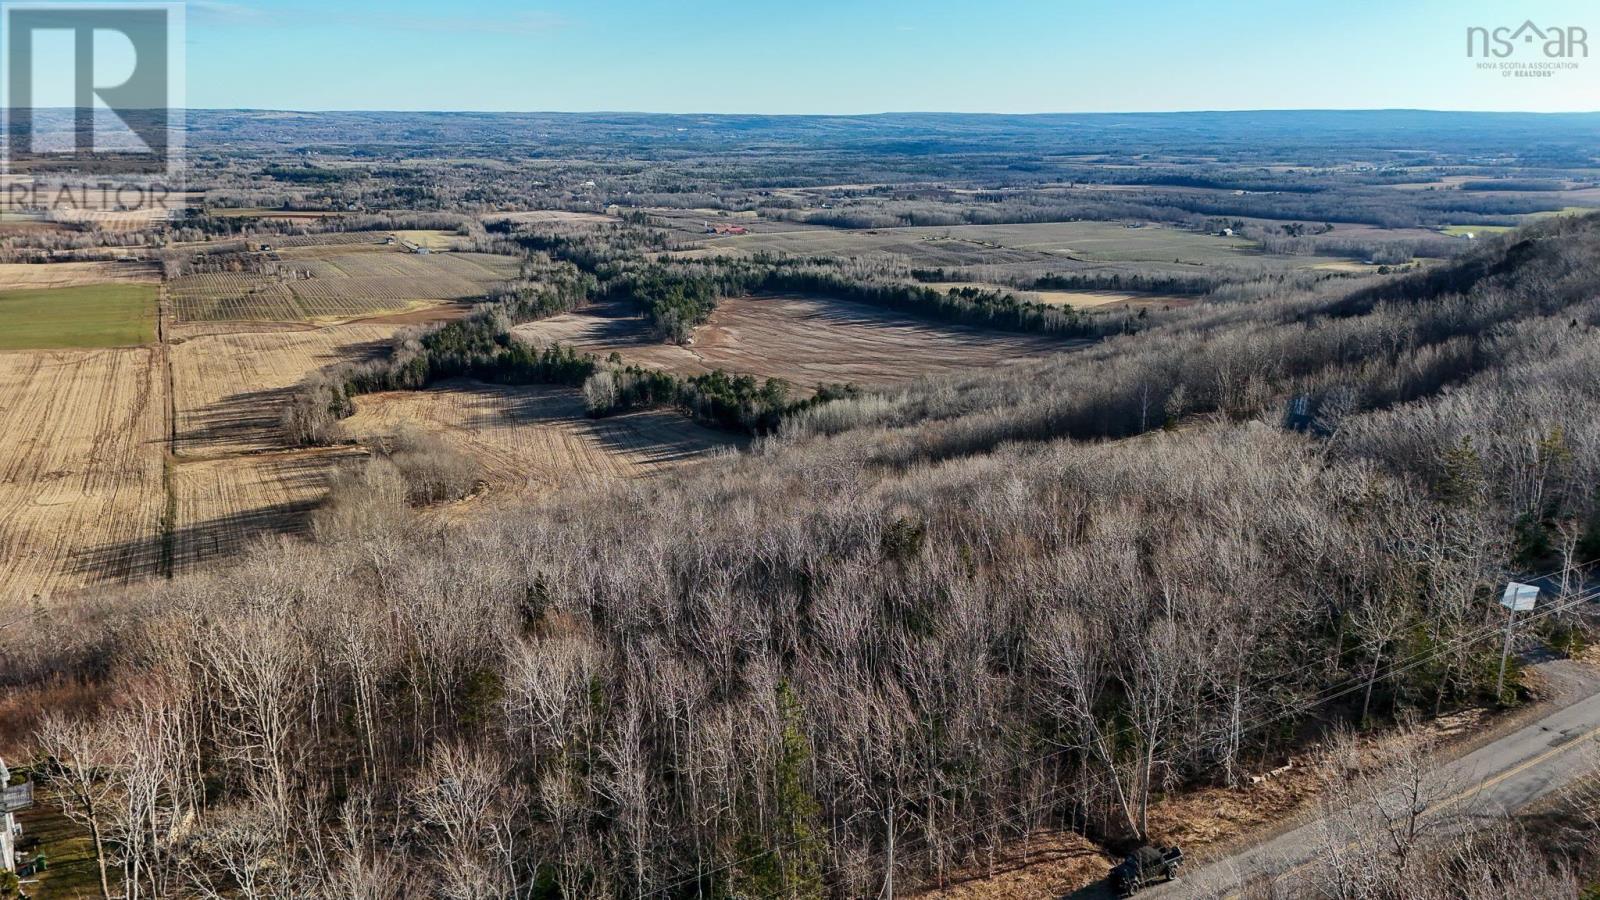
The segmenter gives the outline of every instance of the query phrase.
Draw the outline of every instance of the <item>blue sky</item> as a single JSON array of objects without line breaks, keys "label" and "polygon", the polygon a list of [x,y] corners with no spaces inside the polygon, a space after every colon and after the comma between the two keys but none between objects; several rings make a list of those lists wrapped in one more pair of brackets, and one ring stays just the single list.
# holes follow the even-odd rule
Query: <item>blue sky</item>
[{"label": "blue sky", "polygon": [[1529,16],[1541,25],[1584,26],[1600,51],[1600,5],[1588,0],[1345,2],[1124,0],[1110,3],[1069,0],[742,0],[646,0],[419,2],[415,0],[191,0],[188,17],[188,101],[190,106],[292,109],[609,110],[669,112],[862,113],[894,111],[1057,112],[1211,109],[1407,107],[1476,110],[1568,111],[1600,109],[1600,55],[1550,79],[1514,79],[1476,69],[1465,53],[1468,26],[1515,26]]}]

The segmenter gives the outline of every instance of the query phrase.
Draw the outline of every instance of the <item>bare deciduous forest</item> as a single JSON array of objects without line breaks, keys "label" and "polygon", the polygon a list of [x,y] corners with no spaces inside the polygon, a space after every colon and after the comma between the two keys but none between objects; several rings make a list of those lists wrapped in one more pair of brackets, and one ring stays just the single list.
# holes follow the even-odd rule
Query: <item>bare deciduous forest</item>
[{"label": "bare deciduous forest", "polygon": [[[824,155],[806,121],[772,128],[773,151],[695,181],[677,168],[712,142],[591,165],[564,156],[440,165],[394,144],[383,115],[366,122],[367,153],[335,156],[340,115],[306,125],[331,151],[318,166],[277,158],[249,115],[199,115],[196,168],[207,206],[158,238],[67,229],[0,239],[6,260],[90,260],[136,251],[174,280],[220,277],[214,321],[170,320],[186,341],[269,329],[255,313],[230,319],[226,299],[260,303],[290,282],[354,278],[357,265],[444,267],[467,253],[515,275],[479,296],[350,313],[393,334],[327,365],[296,361],[298,385],[215,400],[249,415],[211,435],[203,412],[162,461],[170,508],[183,465],[229,463],[217,448],[248,430],[256,458],[322,465],[315,508],[277,509],[238,554],[189,574],[159,571],[16,607],[23,626],[0,630],[0,742],[80,834],[85,894],[122,897],[874,897],[968,881],[1038,833],[1069,831],[1109,855],[1166,837],[1151,809],[1199,788],[1237,789],[1317,748],[1326,764],[1316,802],[1331,824],[1321,879],[1334,897],[1573,896],[1600,871],[1593,792],[1566,797],[1542,839],[1525,819],[1429,833],[1375,812],[1423,771],[1416,722],[1526,700],[1532,684],[1519,663],[1497,697],[1499,594],[1511,574],[1559,572],[1577,584],[1600,551],[1600,216],[1551,215],[1547,190],[1587,164],[1558,128],[1538,180],[1403,197],[1379,168],[1341,168],[1342,140],[1325,145],[1327,170],[1266,174],[1250,149],[1217,132],[1233,163],[1114,170],[1076,163],[1039,177],[1004,163],[1057,139],[1016,122],[993,159],[977,152],[999,123],[953,120],[940,166],[988,186],[976,202],[853,123]],[[570,392],[594,421],[651,409],[719,433],[679,466],[648,445],[625,448],[649,474],[534,495],[501,494],[447,429],[356,439],[343,426],[376,392],[429,391],[444,383],[461,398],[486,381],[513,410],[521,387]],[[636,346],[691,352],[718,303],[788,294],[852,303],[963,333],[1056,342],[1026,359],[883,383],[794,384],[739,372],[672,374]],[[594,309],[625,309],[628,339],[606,356],[521,339],[517,326]],[[930,235],[872,244],[877,230],[999,223],[1072,225],[1076,232]],[[795,254],[762,242],[799,226],[862,241],[863,253]],[[1126,289],[1150,304],[1078,309],[1030,293]],[[1536,632],[1554,647],[1581,643],[1581,615],[1548,616]],[[815,154],[827,167],[781,185],[770,169]],[[174,526],[166,520],[144,553],[171,566]],[[1507,229],[1463,240],[1436,229],[1493,220]],[[1464,163],[1441,154],[1431,175],[1449,178]],[[290,334],[333,325],[270,320]],[[570,176],[597,170],[591,197]],[[572,146],[604,143],[593,125]]]}]

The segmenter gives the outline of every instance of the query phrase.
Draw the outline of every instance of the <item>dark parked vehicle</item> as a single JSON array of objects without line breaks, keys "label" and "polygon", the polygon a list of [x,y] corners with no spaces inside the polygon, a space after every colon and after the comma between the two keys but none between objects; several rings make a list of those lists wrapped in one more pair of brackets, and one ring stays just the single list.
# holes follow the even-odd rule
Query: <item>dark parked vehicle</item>
[{"label": "dark parked vehicle", "polygon": [[1110,871],[1111,887],[1119,898],[1127,898],[1148,887],[1174,880],[1178,877],[1183,858],[1182,850],[1177,847],[1160,848],[1151,846],[1143,846]]}]

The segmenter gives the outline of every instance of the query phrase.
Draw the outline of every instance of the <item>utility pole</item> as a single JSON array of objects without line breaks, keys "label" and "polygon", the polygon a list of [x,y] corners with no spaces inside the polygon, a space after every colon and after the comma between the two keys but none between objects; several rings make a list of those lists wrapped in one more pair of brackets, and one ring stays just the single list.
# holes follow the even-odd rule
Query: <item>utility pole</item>
[{"label": "utility pole", "polygon": [[1530,611],[1535,607],[1539,593],[1538,587],[1512,582],[1508,586],[1500,603],[1509,610],[1495,694],[1497,703],[1502,700],[1507,662],[1512,642],[1517,612]]},{"label": "utility pole", "polygon": [[1497,703],[1502,699],[1508,657],[1512,642],[1516,612],[1514,608],[1509,611],[1505,635],[1499,667],[1495,694]]}]

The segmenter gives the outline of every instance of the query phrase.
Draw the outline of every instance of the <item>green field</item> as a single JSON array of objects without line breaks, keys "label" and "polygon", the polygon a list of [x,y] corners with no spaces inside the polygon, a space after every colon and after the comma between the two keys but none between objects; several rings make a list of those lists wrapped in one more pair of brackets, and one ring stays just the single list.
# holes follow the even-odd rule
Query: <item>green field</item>
[{"label": "green field", "polygon": [[1527,218],[1531,220],[1561,216],[1581,216],[1593,213],[1600,212],[1600,207],[1568,206],[1558,210],[1530,214]]},{"label": "green field", "polygon": [[1480,236],[1503,233],[1515,230],[1515,226],[1485,225],[1449,225],[1440,229],[1441,233],[1453,237],[1462,237],[1470,234]]},{"label": "green field", "polygon": [[145,344],[155,341],[157,287],[149,284],[111,283],[63,288],[0,292],[0,350],[99,348]]},{"label": "green field", "polygon": [[[1503,233],[1515,230],[1514,226],[1484,225],[1450,225],[1439,229],[1442,233],[1456,238],[1470,233],[1482,236]],[[1525,223],[1560,216],[1581,216],[1600,212],[1600,207],[1587,207],[1569,206],[1561,209],[1534,213],[1522,216],[1521,221]]]}]

